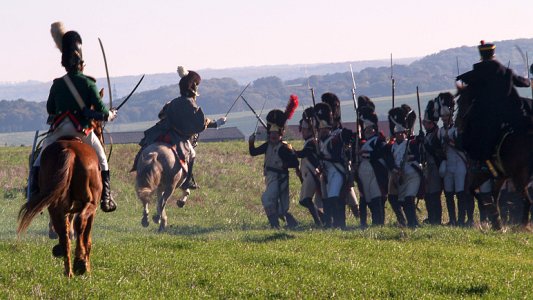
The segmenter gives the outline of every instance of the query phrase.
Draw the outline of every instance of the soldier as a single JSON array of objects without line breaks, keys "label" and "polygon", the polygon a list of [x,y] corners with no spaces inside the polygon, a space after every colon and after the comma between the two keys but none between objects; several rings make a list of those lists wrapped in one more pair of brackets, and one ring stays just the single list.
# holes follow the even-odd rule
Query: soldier
[{"label": "soldier", "polygon": [[359,118],[363,125],[363,136],[362,145],[360,149],[360,164],[358,170],[360,188],[362,192],[360,211],[361,226],[364,230],[366,226],[366,205],[369,205],[372,215],[372,225],[384,225],[384,213],[383,200],[387,193],[388,173],[386,158],[391,157],[385,155],[386,150],[386,142],[385,137],[378,132],[378,121],[377,116],[373,110],[364,110],[360,108],[360,116]]},{"label": "soldier", "polygon": [[[318,156],[319,153],[318,144],[315,131],[315,117],[314,108],[311,107],[306,109],[303,113],[299,128],[305,142],[302,150],[296,152],[297,157],[302,159],[301,160],[299,172],[302,183],[300,194],[299,204],[308,209],[316,225],[320,227],[321,223],[319,216],[323,212],[322,203],[322,198],[320,186],[320,164]],[[315,197],[315,201],[313,203],[313,196]]]},{"label": "soldier", "polygon": [[394,167],[392,171],[397,182],[398,196],[398,202],[401,208],[400,213],[403,214],[407,222],[407,226],[413,228],[419,226],[416,214],[415,199],[420,187],[422,174],[420,159],[419,145],[417,143],[416,139],[408,139],[409,129],[405,128],[401,124],[397,124],[394,129],[395,141],[391,149],[394,160]]},{"label": "soldier", "polygon": [[62,51],[61,64],[68,73],[63,77],[54,79],[47,102],[47,111],[50,116],[51,122],[50,132],[43,141],[42,149],[33,166],[30,189],[32,194],[39,192],[38,178],[41,156],[45,148],[60,138],[66,136],[72,136],[80,138],[82,142],[90,145],[94,148],[99,160],[103,185],[101,200],[101,209],[105,212],[110,212],[116,210],[116,204],[111,196],[110,189],[110,172],[103,146],[91,127],[91,119],[103,121],[113,121],[118,113],[115,109],[108,110],[102,101],[103,89],[99,92],[95,84],[96,80],[83,74],[85,64],[82,54],[82,39],[78,32],[74,31],[65,32],[62,22],[57,22],[52,24],[51,32],[57,47]]},{"label": "soldier", "polygon": [[[359,207],[358,200],[355,193],[354,186],[354,180],[352,174],[352,167],[351,162],[353,155],[352,151],[354,147],[355,138],[352,143],[346,143],[341,154],[344,166],[344,173],[347,177],[346,192],[342,193],[346,195],[341,199],[345,204],[338,208],[342,210],[343,218],[345,220],[345,206],[347,204],[355,218],[359,218]],[[351,131],[344,129],[341,120],[340,100],[335,94],[328,92],[321,95],[321,101],[328,104],[330,106],[332,114],[332,122],[331,135],[339,135],[343,130],[347,136]]]},{"label": "soldier", "polygon": [[[446,160],[441,163],[439,173],[444,180],[444,190],[449,218],[449,225],[473,225],[473,216],[474,204],[472,196],[465,190],[466,164],[466,158],[465,154],[461,149],[461,141],[453,121],[454,102],[453,95],[448,93],[439,98],[440,108],[440,115],[444,125],[438,130],[438,136],[446,155]],[[454,197],[457,196],[457,216],[456,213],[455,202]],[[465,213],[468,217],[468,222],[465,224]]]},{"label": "soldier", "polygon": [[207,128],[218,128],[225,124],[227,118],[221,117],[215,121],[210,119],[205,116],[201,108],[197,104],[198,90],[201,79],[200,75],[194,71],[188,71],[181,66],[178,69],[178,73],[181,78],[179,82],[180,96],[165,104],[158,116],[161,120],[144,132],[144,137],[139,144],[141,147],[135,158],[133,167],[131,171],[135,171],[138,159],[144,148],[153,143],[158,142],[162,142],[176,146],[176,154],[180,160],[187,162],[187,178],[180,188],[186,191],[197,188],[193,175],[193,169],[196,151],[194,149],[198,135]]},{"label": "soldier", "polygon": [[438,101],[438,97],[436,100],[430,100],[427,105],[422,123],[425,130],[426,131],[423,144],[426,155],[426,166],[424,170],[425,184],[425,197],[427,213],[428,217],[427,222],[432,225],[440,225],[442,221],[442,211],[441,196],[443,188],[442,185],[442,179],[439,174],[439,166],[445,158],[441,143],[438,137],[438,132],[439,128],[437,124],[439,120],[438,112],[435,108],[435,101]]},{"label": "soldier", "polygon": [[285,219],[287,223],[287,227],[292,228],[297,226],[297,221],[289,212],[289,168],[298,168],[299,164],[298,160],[292,146],[283,140],[283,136],[285,132],[285,125],[289,115],[278,109],[273,109],[267,115],[267,127],[268,141],[256,148],[254,144],[256,139],[254,134],[249,137],[249,152],[251,156],[265,154],[264,171],[266,189],[261,198],[263,207],[272,228],[279,228],[279,218]]},{"label": "soldier", "polygon": [[475,64],[472,70],[457,77],[461,81],[468,86],[476,100],[470,109],[464,131],[464,148],[472,159],[486,163],[489,169],[494,169],[491,162],[497,144],[504,132],[512,131],[516,133],[526,132],[529,121],[522,109],[519,95],[515,87],[530,87],[529,79],[515,75],[512,70],[505,67],[496,60],[494,54],[496,45],[481,42],[478,48],[481,58],[481,62]]}]

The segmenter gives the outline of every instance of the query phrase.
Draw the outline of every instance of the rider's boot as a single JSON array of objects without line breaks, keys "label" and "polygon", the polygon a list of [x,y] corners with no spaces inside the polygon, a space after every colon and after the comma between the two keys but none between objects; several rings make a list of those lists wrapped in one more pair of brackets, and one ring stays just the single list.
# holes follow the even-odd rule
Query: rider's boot
[{"label": "rider's boot", "polygon": [[100,204],[101,208],[104,212],[111,212],[115,210],[116,210],[116,204],[113,199],[111,195],[110,188],[110,172],[111,171],[107,170],[105,171],[101,171],[101,174],[103,186],[101,200]]},{"label": "rider's boot", "polygon": [[39,185],[39,171],[40,167],[34,166],[33,168],[32,166],[32,171],[30,185],[30,198],[34,195],[38,194],[40,192]]},{"label": "rider's boot", "polygon": [[184,182],[181,186],[182,189],[198,189],[199,187],[195,181],[193,173],[194,159],[193,159],[189,162],[187,176],[185,181]]}]

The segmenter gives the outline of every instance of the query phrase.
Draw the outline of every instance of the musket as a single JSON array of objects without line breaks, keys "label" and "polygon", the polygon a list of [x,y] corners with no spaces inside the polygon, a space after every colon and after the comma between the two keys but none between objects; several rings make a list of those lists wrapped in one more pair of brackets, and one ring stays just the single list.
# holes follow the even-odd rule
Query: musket
[{"label": "musket", "polygon": [[257,119],[262,125],[266,130],[267,126],[264,122],[251,106],[247,101],[241,94],[240,97],[251,110],[253,112]]},{"label": "musket", "polygon": [[267,101],[266,97],[265,100],[262,106],[261,110],[259,114],[259,117],[257,121],[253,135],[256,135],[257,133],[257,131],[259,123],[260,118],[263,112],[263,110]]},{"label": "musket", "polygon": [[118,111],[129,99],[133,94],[143,80],[145,76],[146,75],[143,75],[138,82],[131,92],[128,95],[120,104],[116,109]]},{"label": "musket", "polygon": [[355,114],[355,135],[356,133],[355,149],[354,149],[356,153],[355,158],[355,163],[356,169],[355,167],[356,170],[359,165],[359,143],[360,139],[359,126],[359,121],[358,106],[356,94],[356,84],[352,66],[350,63],[350,69],[352,80],[353,87],[352,90],[352,97],[354,106]]},{"label": "musket", "polygon": [[308,89],[310,90],[311,94],[312,101],[313,105],[313,107],[316,105],[315,96],[314,88],[310,86],[310,82],[309,77],[307,77]]},{"label": "musket", "polygon": [[[525,65],[526,72],[528,80],[531,82],[531,77],[530,73],[528,69],[529,65],[528,53],[527,51],[525,55],[521,48],[517,45],[515,45],[515,47],[519,52]],[[531,85],[532,97],[533,99],[533,85]]]},{"label": "musket", "polygon": [[391,73],[391,77],[392,93],[392,108],[396,107],[395,106],[395,79],[393,75],[393,67],[392,52],[390,56]]},{"label": "musket", "polygon": [[113,107],[112,104],[112,96],[109,72],[108,70],[108,66],[105,51],[103,45],[103,44],[100,38],[98,38],[104,61],[106,74],[108,87],[109,103],[109,107],[110,109]]},{"label": "musket", "polygon": [[456,57],[456,61],[457,75],[458,77],[460,74],[459,67],[459,63],[457,55]]},{"label": "musket", "polygon": [[251,83],[250,81],[241,92],[237,98],[235,100],[225,115],[226,118],[230,112],[239,98],[241,97],[244,92],[248,87]]},{"label": "musket", "polygon": [[[418,85],[416,88],[417,102],[418,106],[418,110],[419,128],[419,136],[421,135],[423,136],[422,124],[422,120],[421,109],[420,101],[419,90]],[[425,161],[425,157],[424,148],[422,144],[420,147],[421,161],[421,162],[423,165]]]},{"label": "musket", "polygon": [[35,160],[34,154],[35,154],[36,147],[36,143],[39,135],[39,130],[36,130],[34,138],[31,153],[29,164],[29,174],[27,182],[27,192],[26,190],[27,198],[27,203],[30,199],[30,189],[32,182],[31,183],[33,172],[33,164]]}]

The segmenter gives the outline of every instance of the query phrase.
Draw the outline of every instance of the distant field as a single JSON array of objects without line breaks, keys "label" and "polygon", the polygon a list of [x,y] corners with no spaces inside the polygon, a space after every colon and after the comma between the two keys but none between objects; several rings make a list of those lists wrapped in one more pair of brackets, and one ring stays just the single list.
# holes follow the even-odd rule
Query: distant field
[{"label": "distant field", "polygon": [[[450,299],[479,298],[532,299],[531,283],[533,279],[533,235],[512,228],[505,233],[427,225],[414,231],[395,227],[391,211],[387,208],[387,226],[362,231],[357,228],[359,221],[349,216],[347,231],[317,229],[313,226],[311,218],[297,203],[300,184],[291,170],[291,210],[301,225],[294,230],[270,230],[259,199],[263,190],[262,157],[250,158],[245,142],[199,144],[195,176],[202,188],[193,192],[185,208],[178,208],[172,198],[168,210],[170,229],[159,235],[155,224],[145,229],[140,224],[142,210],[134,191],[134,175],[127,172],[137,149],[137,145],[116,145],[111,163],[113,194],[119,205],[117,212],[106,214],[98,210],[93,233],[92,274],[68,280],[62,276],[62,261],[51,256],[51,248],[56,242],[47,238],[47,211],[37,217],[25,236],[17,238],[15,234],[17,212],[25,200],[23,194],[27,171],[26,158],[30,147],[0,147],[0,261],[0,299],[7,299],[154,299],[227,298],[314,299],[336,298],[375,299],[393,298],[408,299]],[[425,211],[422,200],[420,208]],[[294,147],[301,147],[300,141]]]}]

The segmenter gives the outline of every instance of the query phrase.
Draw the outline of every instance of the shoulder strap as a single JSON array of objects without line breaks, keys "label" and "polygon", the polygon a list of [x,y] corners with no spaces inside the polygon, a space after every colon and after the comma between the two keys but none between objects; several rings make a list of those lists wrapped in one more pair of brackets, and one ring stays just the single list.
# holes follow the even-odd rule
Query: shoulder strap
[{"label": "shoulder strap", "polygon": [[82,110],[85,108],[85,104],[82,99],[76,88],[71,80],[68,75],[69,74],[67,74],[62,77],[71,93],[75,99],[81,110]]}]

